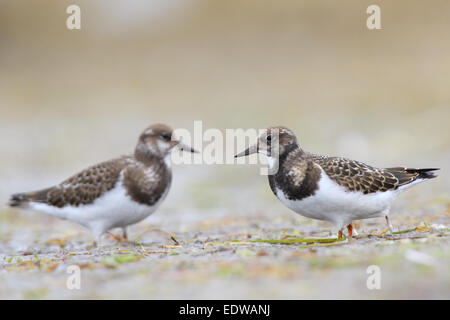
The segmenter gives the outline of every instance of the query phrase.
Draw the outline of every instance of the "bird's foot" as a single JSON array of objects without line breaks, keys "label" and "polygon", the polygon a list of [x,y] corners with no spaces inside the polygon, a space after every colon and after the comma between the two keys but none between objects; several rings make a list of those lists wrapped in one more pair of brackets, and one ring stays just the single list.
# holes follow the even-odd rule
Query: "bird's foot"
[{"label": "bird's foot", "polygon": [[347,225],[348,236],[349,238],[353,237],[353,227],[351,223]]},{"label": "bird's foot", "polygon": [[110,232],[106,232],[106,234],[115,240],[120,243],[121,242],[128,242],[128,239],[125,233],[124,236],[116,235],[114,235],[114,234]]},{"label": "bird's foot", "polygon": [[382,237],[387,233],[389,232],[387,231],[390,231],[388,227],[385,228],[385,229],[378,233],[375,233],[374,235],[381,238]]},{"label": "bird's foot", "polygon": [[359,236],[359,235],[355,227],[353,227],[352,223],[351,223],[347,225],[348,237],[351,238],[358,238]]},{"label": "bird's foot", "polygon": [[392,234],[394,232],[394,228],[393,228],[392,224],[388,215],[386,215],[385,218],[386,219],[387,227]]}]

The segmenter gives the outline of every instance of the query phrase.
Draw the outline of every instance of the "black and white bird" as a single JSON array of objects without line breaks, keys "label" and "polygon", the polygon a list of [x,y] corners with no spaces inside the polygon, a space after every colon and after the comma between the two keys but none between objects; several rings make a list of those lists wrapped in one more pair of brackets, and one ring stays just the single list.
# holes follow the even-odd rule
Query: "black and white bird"
[{"label": "black and white bird", "polygon": [[378,217],[385,217],[389,230],[394,231],[389,218],[389,213],[392,203],[401,192],[420,182],[436,177],[433,172],[438,168],[416,169],[403,167],[383,168],[376,168],[357,161],[336,157],[321,156],[310,153],[302,149],[292,131],[284,127],[272,127],[265,130],[258,138],[257,143],[234,157],[239,157],[249,155],[253,153],[263,153],[268,157],[269,167],[269,183],[271,189],[278,199],[289,208],[305,217],[332,222],[339,229],[338,238],[342,238],[344,229],[347,225],[349,237],[353,234],[352,221]]},{"label": "black and white bird", "polygon": [[165,198],[169,190],[172,178],[170,157],[172,152],[176,147],[189,152],[197,151],[172,138],[172,128],[163,124],[156,124],[147,128],[139,137],[134,154],[121,157],[94,165],[84,170],[55,186],[34,192],[22,193],[12,195],[9,205],[13,207],[18,207],[42,212],[52,216],[76,222],[89,229],[93,233],[95,245],[104,233],[113,228],[122,228],[124,237],[127,238],[126,227],[146,218],[155,211]]}]

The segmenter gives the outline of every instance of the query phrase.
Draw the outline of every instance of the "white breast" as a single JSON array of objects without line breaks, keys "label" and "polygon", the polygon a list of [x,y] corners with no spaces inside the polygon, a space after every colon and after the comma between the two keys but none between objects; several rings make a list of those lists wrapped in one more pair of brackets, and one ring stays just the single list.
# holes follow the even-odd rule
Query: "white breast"
[{"label": "white breast", "polygon": [[318,188],[313,196],[308,197],[301,200],[288,200],[279,188],[276,193],[278,198],[290,209],[306,217],[320,220],[324,220],[332,222],[341,228],[355,220],[384,216],[389,209],[398,194],[398,191],[390,191],[367,194],[360,192],[348,192],[346,189],[330,179],[328,175],[321,168],[321,177],[319,181]]}]

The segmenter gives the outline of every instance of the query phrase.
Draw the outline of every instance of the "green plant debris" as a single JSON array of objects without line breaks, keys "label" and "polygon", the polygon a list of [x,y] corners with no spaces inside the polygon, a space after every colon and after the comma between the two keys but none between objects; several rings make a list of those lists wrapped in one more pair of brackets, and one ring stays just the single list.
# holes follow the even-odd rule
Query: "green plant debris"
[{"label": "green plant debris", "polygon": [[127,263],[136,261],[142,258],[138,255],[132,254],[127,254],[125,255],[117,255],[110,257],[108,257],[103,260],[103,264],[108,267],[113,268],[114,268],[123,263]]},{"label": "green plant debris", "polygon": [[416,231],[416,228],[411,228],[413,229],[408,229],[402,230],[391,232],[391,234],[403,234],[411,232]]},{"label": "green plant debris", "polygon": [[120,255],[115,257],[115,260],[119,263],[125,263],[132,262],[136,261],[140,259],[140,256],[133,254],[128,254],[126,255]]},{"label": "green plant debris", "polygon": [[265,239],[249,240],[249,242],[265,243],[274,244],[292,245],[295,244],[302,244],[327,243],[331,243],[342,242],[346,240],[344,237],[344,239],[330,238],[289,238],[285,239]]}]

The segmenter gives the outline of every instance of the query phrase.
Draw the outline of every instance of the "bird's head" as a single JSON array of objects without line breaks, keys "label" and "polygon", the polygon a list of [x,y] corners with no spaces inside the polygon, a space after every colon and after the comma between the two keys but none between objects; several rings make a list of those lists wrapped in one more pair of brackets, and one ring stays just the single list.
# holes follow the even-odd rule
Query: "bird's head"
[{"label": "bird's head", "polygon": [[153,156],[157,156],[163,158],[170,154],[172,150],[176,147],[181,150],[193,153],[197,153],[198,151],[182,143],[182,141],[178,140],[173,137],[173,130],[170,126],[163,124],[154,124],[145,129],[140,136],[136,148],[136,155]]},{"label": "bird's head", "polygon": [[255,153],[261,153],[265,155],[270,158],[277,158],[286,151],[289,146],[293,145],[297,145],[297,139],[295,135],[292,131],[285,127],[279,126],[274,127],[270,127],[264,130],[259,136],[256,143],[240,153],[236,154],[235,158],[249,155]]}]

